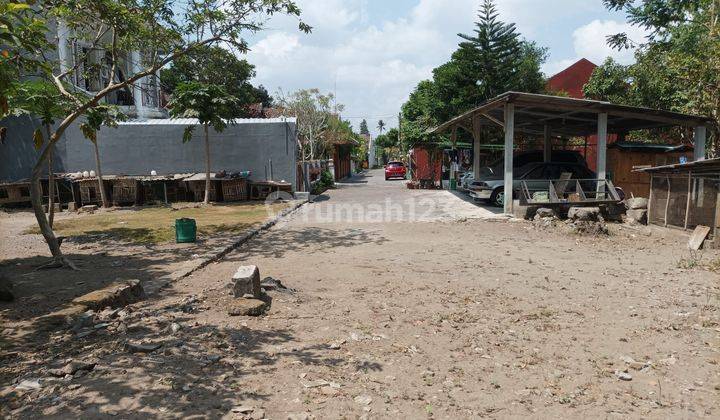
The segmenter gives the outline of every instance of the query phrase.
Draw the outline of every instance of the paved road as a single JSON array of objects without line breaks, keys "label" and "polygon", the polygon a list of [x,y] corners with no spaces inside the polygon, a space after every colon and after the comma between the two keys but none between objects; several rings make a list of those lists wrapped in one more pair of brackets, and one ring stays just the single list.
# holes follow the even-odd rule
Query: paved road
[{"label": "paved road", "polygon": [[493,219],[502,217],[500,209],[473,204],[463,193],[446,191],[410,190],[406,187],[406,182],[401,180],[385,181],[383,169],[369,171],[365,174],[356,176],[352,179],[338,184],[336,189],[317,198],[315,205],[305,207],[296,218],[305,223],[316,224],[337,223],[422,222],[447,221],[465,219]]}]

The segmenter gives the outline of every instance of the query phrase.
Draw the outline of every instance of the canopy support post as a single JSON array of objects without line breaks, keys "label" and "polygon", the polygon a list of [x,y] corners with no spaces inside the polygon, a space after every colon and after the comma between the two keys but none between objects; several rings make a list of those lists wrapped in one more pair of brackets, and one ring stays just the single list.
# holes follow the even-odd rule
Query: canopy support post
[{"label": "canopy support post", "polygon": [[504,111],[504,128],[505,134],[504,157],[504,213],[507,215],[513,215],[513,155],[514,137],[515,115],[515,108],[513,103],[506,103]]}]

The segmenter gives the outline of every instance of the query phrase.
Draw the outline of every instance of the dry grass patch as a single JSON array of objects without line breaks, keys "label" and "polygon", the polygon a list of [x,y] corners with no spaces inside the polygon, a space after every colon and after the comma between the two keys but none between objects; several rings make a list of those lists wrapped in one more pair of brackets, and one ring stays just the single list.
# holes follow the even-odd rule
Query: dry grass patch
[{"label": "dry grass patch", "polygon": [[[70,237],[87,236],[106,238],[140,244],[157,244],[173,242],[175,238],[175,219],[190,218],[196,220],[199,238],[223,234],[238,234],[269,219],[268,210],[264,203],[240,203],[206,206],[195,206],[183,207],[177,204],[175,208],[163,207],[151,207],[139,209],[115,210],[56,222],[54,228],[57,235]],[[276,204],[271,207],[275,213],[287,208],[288,204]],[[24,233],[39,233],[39,229],[35,227]]]}]

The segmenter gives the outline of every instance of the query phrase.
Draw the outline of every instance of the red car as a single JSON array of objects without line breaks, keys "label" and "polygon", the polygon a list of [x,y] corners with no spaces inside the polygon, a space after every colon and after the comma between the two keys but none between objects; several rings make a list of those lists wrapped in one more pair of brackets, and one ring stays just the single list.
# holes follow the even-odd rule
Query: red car
[{"label": "red car", "polygon": [[392,178],[397,178],[406,179],[406,169],[405,165],[401,162],[389,162],[385,167],[385,180],[388,180]]}]

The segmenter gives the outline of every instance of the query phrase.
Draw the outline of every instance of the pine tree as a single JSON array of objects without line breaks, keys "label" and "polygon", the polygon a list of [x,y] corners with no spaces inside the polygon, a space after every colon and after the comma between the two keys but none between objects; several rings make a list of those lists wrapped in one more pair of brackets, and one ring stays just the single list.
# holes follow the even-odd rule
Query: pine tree
[{"label": "pine tree", "polygon": [[363,119],[360,124],[360,134],[365,135],[369,135],[370,133],[367,121],[364,119]]},{"label": "pine tree", "polygon": [[441,99],[450,105],[449,114],[442,116],[447,118],[473,107],[491,98],[510,90],[529,92],[541,92],[545,83],[539,67],[546,57],[546,49],[537,47],[535,43],[524,41],[519,35],[514,24],[501,22],[493,0],[485,0],[478,13],[478,20],[472,35],[458,34],[462,41],[449,62],[433,71]]}]

